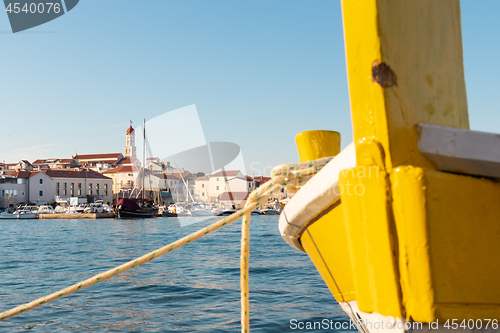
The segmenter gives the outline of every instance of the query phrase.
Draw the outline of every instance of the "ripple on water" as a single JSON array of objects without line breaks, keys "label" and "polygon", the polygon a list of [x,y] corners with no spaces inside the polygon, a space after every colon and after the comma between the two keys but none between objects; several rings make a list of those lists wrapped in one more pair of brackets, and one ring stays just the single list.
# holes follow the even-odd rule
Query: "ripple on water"
[{"label": "ripple on water", "polygon": [[[150,332],[198,331],[203,332],[234,332],[240,330],[239,268],[240,244],[240,224],[236,222],[198,241],[114,278],[54,302],[0,323],[0,332],[123,332],[127,331]],[[158,218],[141,220],[49,220],[0,222],[0,302],[2,311],[58,290],[172,242],[214,221],[209,221],[181,228],[175,219]],[[253,332],[272,332],[295,331],[290,329],[290,319],[347,321],[348,317],[343,313],[307,256],[291,248],[282,240],[277,227],[278,217],[257,217],[251,219],[250,252],[250,301],[251,327]]]}]

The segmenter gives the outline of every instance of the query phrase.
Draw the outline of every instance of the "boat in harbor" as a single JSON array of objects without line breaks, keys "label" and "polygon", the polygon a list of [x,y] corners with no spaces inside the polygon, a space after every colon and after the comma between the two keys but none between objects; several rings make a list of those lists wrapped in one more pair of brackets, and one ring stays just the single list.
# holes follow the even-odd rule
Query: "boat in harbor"
[{"label": "boat in harbor", "polygon": [[117,218],[152,218],[158,216],[158,209],[155,208],[145,200],[137,199],[121,198],[117,204],[116,213]]},{"label": "boat in harbor", "polygon": [[490,330],[498,329],[500,317],[500,243],[497,238],[500,233],[500,135],[469,130],[462,51],[460,9],[460,1],[388,1],[384,0],[354,1],[342,0],[342,7],[354,141],[341,151],[339,133],[332,131],[310,131],[299,133],[296,138],[301,162],[336,156],[294,195],[280,216],[279,227],[283,239],[295,249],[307,253],[334,297],[360,332],[401,333],[418,330],[436,332]]},{"label": "boat in harbor", "polygon": [[262,213],[262,215],[279,215],[281,214],[281,210],[277,210],[277,209],[272,208],[270,209],[265,209],[261,211]]},{"label": "boat in harbor", "polygon": [[15,213],[10,214],[6,213],[7,214],[0,214],[0,219],[38,219],[38,213],[35,213],[27,209],[20,209],[13,212]]},{"label": "boat in harbor", "polygon": [[[225,210],[221,210],[214,213],[215,216],[228,216],[236,212],[237,210],[232,209],[229,209]],[[252,210],[251,213],[251,215],[262,215],[262,212],[259,210]]]},{"label": "boat in harbor", "polygon": [[55,209],[52,206],[48,205],[40,205],[42,206],[38,206],[38,210],[36,212],[39,214],[53,214],[55,213]]},{"label": "boat in harbor", "polygon": [[282,205],[277,203],[275,203],[273,204],[262,210],[261,209],[262,215],[280,215],[282,211]]},{"label": "boat in harbor", "polygon": [[199,216],[197,217],[204,216],[214,216],[214,213],[210,210],[206,209],[203,204],[192,204],[192,206],[189,210],[189,211],[191,214],[191,216]]},{"label": "boat in harbor", "polygon": [[160,210],[159,216],[160,215],[163,217],[186,217],[191,216],[190,212],[184,209],[182,206],[178,205],[172,203],[165,209]]}]

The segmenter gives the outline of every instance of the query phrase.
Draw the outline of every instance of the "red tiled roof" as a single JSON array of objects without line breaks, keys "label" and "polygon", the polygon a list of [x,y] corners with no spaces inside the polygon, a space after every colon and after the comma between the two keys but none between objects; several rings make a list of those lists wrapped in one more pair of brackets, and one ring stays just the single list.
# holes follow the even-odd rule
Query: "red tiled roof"
[{"label": "red tiled roof", "polygon": [[137,167],[133,165],[129,166],[128,165],[126,166],[121,166],[108,170],[102,173],[117,173],[134,172],[140,172],[140,169]]},{"label": "red tiled roof", "polygon": [[249,176],[245,176],[247,181],[253,181],[253,178]]},{"label": "red tiled roof", "polygon": [[113,164],[117,161],[115,160],[91,160],[93,161],[88,161],[82,162],[87,164],[90,163],[104,163]]},{"label": "red tiled roof", "polygon": [[130,135],[133,131],[134,133],[134,128],[133,130],[132,125],[130,125],[126,132],[127,135]]},{"label": "red tiled roof", "polygon": [[35,160],[32,164],[32,165],[39,164],[45,164],[45,161],[47,160],[43,159],[39,159]]},{"label": "red tiled roof", "polygon": [[219,200],[246,200],[248,197],[250,193],[251,192],[225,192],[220,195]]},{"label": "red tiled roof", "polygon": [[23,160],[21,161],[30,166],[31,166],[31,163],[30,162],[26,160]]},{"label": "red tiled roof", "polygon": [[96,160],[104,161],[108,160],[113,159],[113,163],[120,157],[121,153],[106,153],[104,154],[91,154],[77,155],[73,158],[75,158],[81,161]]},{"label": "red tiled roof", "polygon": [[15,171],[6,173],[4,174],[11,176],[15,178],[30,178],[40,172],[41,171],[22,171],[19,170]]},{"label": "red tiled roof", "polygon": [[260,176],[256,176],[255,178],[254,176],[254,180],[258,183],[259,183],[259,187],[261,186],[265,183],[271,179],[271,177]]},{"label": "red tiled roof", "polygon": [[100,173],[93,171],[88,170],[80,171],[71,171],[59,169],[58,170],[50,169],[43,169],[42,172],[45,172],[44,173],[52,178],[76,178],[99,179],[112,179],[108,177],[107,177]]},{"label": "red tiled roof", "polygon": [[29,178],[30,176],[30,171],[18,171],[14,172],[9,175],[15,178]]},{"label": "red tiled roof", "polygon": [[125,158],[119,161],[118,164],[131,164],[135,162],[135,161],[139,161],[138,160],[137,158],[130,157],[132,158]]},{"label": "red tiled roof", "polygon": [[34,176],[40,172],[41,171],[31,171],[29,177],[30,178]]},{"label": "red tiled roof", "polygon": [[72,163],[70,162],[74,159],[63,159],[59,160],[59,162],[64,164],[65,163],[69,163],[67,164]]},{"label": "red tiled roof", "polygon": [[241,171],[237,170],[230,170],[228,171],[221,171],[217,173],[210,176],[211,177],[220,177],[235,176]]}]

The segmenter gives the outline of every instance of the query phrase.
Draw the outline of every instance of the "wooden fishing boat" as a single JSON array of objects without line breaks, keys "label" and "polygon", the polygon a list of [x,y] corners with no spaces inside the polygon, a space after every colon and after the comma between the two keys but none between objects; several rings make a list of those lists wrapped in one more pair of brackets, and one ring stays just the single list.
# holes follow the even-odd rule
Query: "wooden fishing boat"
[{"label": "wooden fishing boat", "polygon": [[139,199],[134,199],[124,198],[119,200],[116,210],[116,216],[119,218],[152,218],[158,216],[158,209],[144,203],[149,201],[143,201]]},{"label": "wooden fishing boat", "polygon": [[280,217],[280,230],[284,240],[296,249],[307,253],[336,299],[360,332],[451,331],[498,330],[500,317],[500,222],[500,135],[469,130],[462,52],[459,0],[439,1],[343,0],[342,4],[354,142],[340,152],[340,134],[332,131],[310,131],[298,134],[296,140],[302,162],[329,156],[336,157],[297,192]]}]

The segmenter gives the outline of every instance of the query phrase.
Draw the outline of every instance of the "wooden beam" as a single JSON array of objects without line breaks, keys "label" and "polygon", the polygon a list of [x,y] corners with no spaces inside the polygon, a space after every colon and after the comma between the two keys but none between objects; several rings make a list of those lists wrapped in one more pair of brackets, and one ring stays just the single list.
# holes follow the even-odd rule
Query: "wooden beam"
[{"label": "wooden beam", "polygon": [[[463,65],[459,0],[436,1],[432,0],[406,1],[396,0],[342,0],[346,50],[346,54],[354,138],[356,145],[367,139],[372,139],[380,143],[384,151],[385,166],[389,169],[401,165],[413,165],[434,168],[419,152],[416,125],[422,123],[465,129],[469,127]],[[366,164],[359,159],[363,157],[358,153],[358,165]]]},{"label": "wooden beam", "polygon": [[496,134],[424,124],[419,124],[417,128],[419,135],[419,151],[432,161],[439,170],[483,176],[500,178],[500,135]]}]

